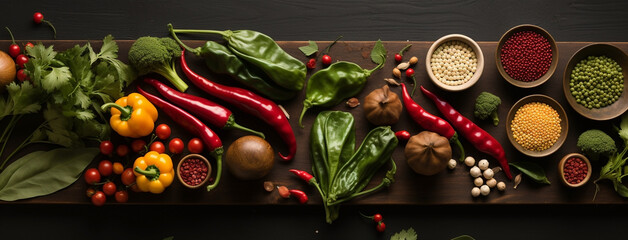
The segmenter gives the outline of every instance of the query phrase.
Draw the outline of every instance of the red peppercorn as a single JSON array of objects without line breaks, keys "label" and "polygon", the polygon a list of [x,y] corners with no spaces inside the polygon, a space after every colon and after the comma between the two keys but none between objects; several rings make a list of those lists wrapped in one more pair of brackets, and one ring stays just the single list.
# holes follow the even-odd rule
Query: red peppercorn
[{"label": "red peppercorn", "polygon": [[573,157],[568,159],[563,166],[564,170],[564,177],[567,182],[571,184],[577,184],[584,180],[589,170],[587,165],[581,158]]},{"label": "red peppercorn", "polygon": [[537,80],[547,73],[552,61],[552,51],[548,40],[538,33],[530,31],[522,31],[514,34],[504,42],[500,52],[501,62],[504,69],[508,75],[514,79],[527,82]]},{"label": "red peppercorn", "polygon": [[199,159],[195,158],[189,158],[184,161],[181,165],[179,170],[179,174],[185,183],[192,186],[195,186],[202,183],[208,176],[207,175],[208,171],[208,167],[205,162]]}]

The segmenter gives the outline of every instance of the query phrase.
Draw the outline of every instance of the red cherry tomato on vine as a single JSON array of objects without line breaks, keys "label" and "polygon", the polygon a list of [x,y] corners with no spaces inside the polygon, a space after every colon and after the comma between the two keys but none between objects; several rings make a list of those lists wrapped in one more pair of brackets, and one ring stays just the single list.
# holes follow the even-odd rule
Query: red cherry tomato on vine
[{"label": "red cherry tomato on vine", "polygon": [[113,165],[113,172],[118,175],[122,174],[124,170],[124,165],[123,167],[122,163],[118,162],[114,162]]},{"label": "red cherry tomato on vine", "polygon": [[381,222],[383,219],[383,218],[381,214],[377,214],[373,215],[373,221],[377,223]]},{"label": "red cherry tomato on vine", "polygon": [[150,151],[155,151],[161,154],[165,152],[165,145],[160,141],[154,141],[150,146]]},{"label": "red cherry tomato on vine", "polygon": [[398,54],[395,54],[394,58],[397,63],[400,63],[402,61],[402,57],[401,54],[397,53]]},{"label": "red cherry tomato on vine", "polygon": [[19,54],[16,58],[15,62],[19,67],[20,68],[24,68],[24,64],[26,64],[29,60],[29,59],[26,55],[22,54]]},{"label": "red cherry tomato on vine", "polygon": [[123,203],[127,202],[128,200],[128,192],[124,190],[120,190],[115,193],[115,198],[116,202]]},{"label": "red cherry tomato on vine", "polygon": [[103,160],[99,162],[98,169],[99,173],[103,176],[110,176],[113,172],[113,164],[111,161],[107,160]]},{"label": "red cherry tomato on vine", "polygon": [[101,154],[105,155],[109,155],[112,154],[114,147],[112,142],[108,140],[104,141],[103,140],[100,144],[100,150]]},{"label": "red cherry tomato on vine", "polygon": [[170,137],[171,133],[171,130],[169,126],[165,124],[161,124],[156,127],[155,132],[158,138],[164,140]]},{"label": "red cherry tomato on vine", "polygon": [[179,138],[172,138],[174,139],[170,140],[168,147],[170,152],[174,154],[179,154],[183,152],[184,148],[184,142]]},{"label": "red cherry tomato on vine", "polygon": [[408,68],[405,72],[406,76],[409,77],[413,77],[415,73],[414,69],[410,68]]},{"label": "red cherry tomato on vine", "polygon": [[87,170],[86,171],[84,174],[84,178],[86,182],[87,183],[91,185],[100,182],[101,176],[97,168],[91,168]]},{"label": "red cherry tomato on vine", "polygon": [[379,232],[384,232],[386,227],[385,223],[381,221],[379,221],[377,226],[376,229]]},{"label": "red cherry tomato on vine", "polygon": [[126,168],[122,173],[120,177],[122,183],[126,186],[128,186],[136,182],[136,177],[132,168]]},{"label": "red cherry tomato on vine", "polygon": [[203,142],[198,138],[192,138],[188,143],[188,148],[189,152],[198,154],[203,152],[203,147],[204,149]]},{"label": "red cherry tomato on vine", "polygon": [[21,53],[21,49],[19,45],[14,43],[9,46],[9,48],[8,52],[11,57],[16,58]]},{"label": "red cherry tomato on vine", "polygon": [[116,193],[117,188],[114,182],[108,182],[103,185],[103,191],[107,196],[111,196]]},{"label": "red cherry tomato on vine", "polygon": [[321,60],[324,65],[329,65],[331,64],[332,60],[331,56],[327,55],[323,55]]},{"label": "red cherry tomato on vine", "polygon": [[35,12],[33,16],[33,20],[36,24],[40,24],[43,20],[44,18],[43,14],[39,12]]},{"label": "red cherry tomato on vine", "polygon": [[310,58],[306,65],[308,69],[314,69],[316,66],[316,60],[315,58],[311,58],[311,60]]},{"label": "red cherry tomato on vine", "polygon": [[17,79],[21,82],[30,80],[28,75],[26,74],[25,69],[21,68],[23,69],[19,69],[16,74]]},{"label": "red cherry tomato on vine", "polygon": [[91,200],[93,204],[93,205],[98,206],[103,206],[106,201],[106,195],[101,191],[97,191],[92,197],[91,195]]},{"label": "red cherry tomato on vine", "polygon": [[123,145],[119,145],[116,149],[116,152],[118,156],[123,157],[128,155],[129,151],[129,147],[127,145],[121,144]]},{"label": "red cherry tomato on vine", "polygon": [[145,149],[146,143],[144,140],[140,139],[135,139],[137,140],[132,141],[131,146],[131,150],[132,148],[133,152],[139,152]]}]

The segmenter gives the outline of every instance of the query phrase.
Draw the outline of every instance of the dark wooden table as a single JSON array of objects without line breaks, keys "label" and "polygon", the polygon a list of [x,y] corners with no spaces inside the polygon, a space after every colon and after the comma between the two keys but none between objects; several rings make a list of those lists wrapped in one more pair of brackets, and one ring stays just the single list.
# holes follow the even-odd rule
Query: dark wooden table
[{"label": "dark wooden table", "polygon": [[[627,23],[623,17],[626,6],[624,2],[586,3],[561,1],[554,3],[539,1],[526,3],[502,2],[495,4],[462,1],[455,2],[382,3],[363,1],[318,4],[296,1],[288,2],[274,1],[263,4],[255,2],[238,3],[224,2],[201,3],[183,2],[128,3],[116,2],[103,6],[78,2],[72,3],[27,3],[3,10],[3,22],[12,29],[17,39],[51,39],[50,31],[44,26],[33,25],[30,19],[34,11],[42,11],[47,19],[54,23],[62,40],[89,39],[98,40],[110,33],[118,39],[134,39],[142,35],[166,36],[165,23],[172,22],[179,27],[194,28],[235,29],[244,28],[262,31],[281,41],[286,50],[301,59],[305,59],[295,48],[303,44],[291,41],[331,40],[343,34],[347,41],[333,48],[332,53],[337,59],[353,61],[368,69],[375,66],[360,53],[369,52],[374,40],[386,40],[389,57],[409,40],[415,44],[407,54],[417,56],[421,61],[417,68],[419,83],[443,96],[466,115],[471,116],[472,99],[484,90],[498,93],[504,100],[499,115],[504,120],[509,107],[521,97],[540,92],[552,96],[566,109],[570,121],[569,138],[558,152],[542,159],[531,159],[545,167],[552,185],[546,187],[525,181],[517,191],[510,188],[503,194],[492,193],[488,198],[472,199],[468,193],[472,184],[463,167],[431,177],[417,176],[404,166],[401,146],[395,153],[399,167],[398,180],[389,190],[343,205],[339,219],[331,225],[325,224],[323,211],[317,196],[306,206],[274,198],[252,184],[239,182],[227,174],[221,188],[210,194],[191,193],[175,185],[163,199],[155,199],[149,196],[133,196],[131,205],[109,205],[99,208],[89,205],[83,195],[74,195],[86,186],[77,183],[60,194],[29,200],[24,204],[0,204],[0,228],[10,238],[86,238],[90,236],[100,239],[124,238],[159,239],[170,236],[180,239],[205,238],[232,239],[253,238],[294,239],[387,239],[395,232],[410,226],[417,230],[420,239],[446,239],[467,233],[479,239],[537,239],[572,238],[583,239],[622,236],[626,210],[625,201],[616,196],[608,184],[604,184],[596,202],[590,202],[595,187],[591,184],[575,192],[559,185],[555,166],[561,156],[575,150],[575,135],[589,127],[608,128],[608,123],[585,120],[569,107],[560,90],[563,70],[571,54],[588,42],[628,42]],[[511,86],[498,76],[493,57],[495,42],[508,28],[521,23],[532,23],[544,27],[559,41],[560,61],[557,71],[549,82],[537,88],[522,90]],[[423,60],[431,41],[450,33],[462,33],[479,41],[487,61],[481,82],[469,90],[456,94],[440,91],[427,80]],[[291,121],[299,140],[300,152],[292,164],[277,164],[269,179],[308,189],[284,171],[292,167],[308,168],[307,145],[308,127],[302,130],[297,127],[294,117]],[[525,158],[508,143],[503,122],[497,127],[479,122],[507,148],[511,160]],[[369,214],[381,211],[389,228],[384,234],[377,234],[372,223],[361,218],[357,212]],[[361,97],[383,84],[382,78],[389,74],[393,64],[390,57],[385,68],[372,76]],[[335,109],[351,111],[357,119],[358,139],[371,127],[362,117],[360,110],[339,106]],[[413,134],[421,130],[404,114],[400,122],[392,129],[409,129]],[[436,113],[432,103],[418,93],[414,99],[431,112]],[[300,100],[283,103],[293,116],[300,112]],[[277,136],[268,130],[270,141],[277,142],[278,150],[284,150]],[[318,109],[308,114],[305,124],[309,127]],[[463,141],[468,152],[482,158],[467,142]],[[224,132],[227,141],[235,139],[239,133]],[[240,118],[244,124],[256,124],[254,119]],[[207,73],[199,62],[195,61],[196,70]],[[615,43],[625,51],[628,47],[626,43]]]}]

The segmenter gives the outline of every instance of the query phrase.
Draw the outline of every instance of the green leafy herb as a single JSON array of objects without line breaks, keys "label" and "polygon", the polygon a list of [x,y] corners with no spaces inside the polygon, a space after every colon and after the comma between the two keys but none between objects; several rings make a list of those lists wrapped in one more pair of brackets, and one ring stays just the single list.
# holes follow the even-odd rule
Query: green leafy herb
[{"label": "green leafy herb", "polygon": [[308,45],[299,47],[300,50],[307,56],[313,55],[315,53],[319,51],[318,46],[316,42],[311,40],[310,40]]},{"label": "green leafy herb", "polygon": [[599,178],[594,181],[596,185],[596,189],[594,199],[597,194],[599,190],[599,186],[596,184],[601,180],[606,179],[610,180],[613,184],[615,190],[619,195],[623,197],[628,198],[628,187],[622,184],[622,179],[628,175],[626,163],[628,160],[628,113],[624,113],[621,118],[621,122],[619,126],[614,129],[618,132],[618,134],[624,143],[624,147],[622,151],[617,151],[609,157],[608,163],[601,168],[601,169]]},{"label": "green leafy herb", "polygon": [[508,164],[516,168],[524,174],[534,180],[535,182],[540,183],[547,184],[551,184],[547,177],[546,176],[544,171],[542,167],[537,164],[533,162],[525,161],[527,162],[512,162]]},{"label": "green leafy herb", "polygon": [[414,229],[412,227],[410,228],[405,230],[401,230],[401,231],[391,236],[390,240],[416,240],[418,236],[417,235]]},{"label": "green leafy herb", "polygon": [[89,148],[73,149],[59,148],[47,152],[39,151],[31,153],[17,160],[0,174],[0,200],[7,201],[12,201],[46,195],[56,192],[68,186],[77,180],[80,176],[82,172],[99,152],[98,148]]},{"label": "green leafy herb", "polygon": [[379,65],[383,65],[386,59],[387,51],[380,40],[378,40],[375,44],[372,50],[370,55],[373,62]]}]

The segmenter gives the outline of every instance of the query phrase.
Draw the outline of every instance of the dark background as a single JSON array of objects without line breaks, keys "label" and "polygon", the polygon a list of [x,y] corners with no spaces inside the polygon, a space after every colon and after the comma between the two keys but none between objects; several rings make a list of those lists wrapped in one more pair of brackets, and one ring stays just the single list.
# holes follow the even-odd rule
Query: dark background
[{"label": "dark background", "polygon": [[[313,1],[291,0],[255,1],[32,1],[5,3],[0,10],[1,25],[10,27],[16,38],[21,40],[52,39],[52,33],[46,26],[32,24],[32,14],[38,10],[57,27],[57,39],[88,39],[99,40],[109,33],[117,39],[135,39],[144,35],[167,36],[166,24],[172,22],[177,28],[224,29],[251,29],[266,33],[276,40],[332,40],[343,34],[345,40],[373,41],[379,39],[386,41],[433,41],[446,34],[461,33],[479,41],[497,41],[502,34],[513,26],[526,23],[539,25],[549,31],[557,41],[628,42],[628,1],[421,1]],[[622,238],[626,231],[628,207],[621,205],[526,205],[519,206],[479,204],[467,205],[421,205],[415,206],[345,205],[341,210],[341,217],[331,225],[325,223],[322,206],[133,206],[108,205],[98,208],[88,205],[35,205],[1,204],[0,209],[0,239],[160,239],[170,236],[180,239],[389,239],[393,233],[412,226],[419,235],[419,239],[449,239],[466,233],[478,239],[591,239]],[[373,223],[360,217],[358,211],[366,214],[383,213],[388,230],[382,234],[377,233]],[[7,32],[0,32],[1,39],[9,39]]]}]

